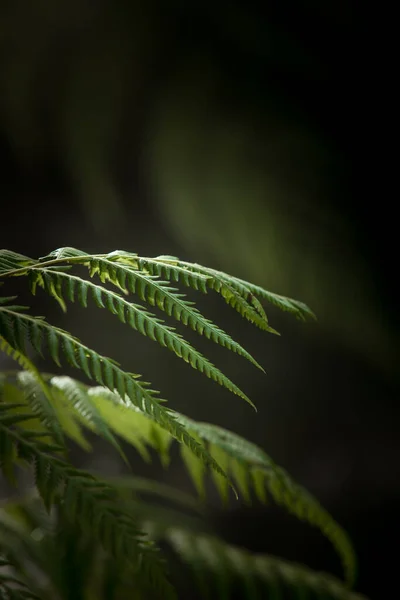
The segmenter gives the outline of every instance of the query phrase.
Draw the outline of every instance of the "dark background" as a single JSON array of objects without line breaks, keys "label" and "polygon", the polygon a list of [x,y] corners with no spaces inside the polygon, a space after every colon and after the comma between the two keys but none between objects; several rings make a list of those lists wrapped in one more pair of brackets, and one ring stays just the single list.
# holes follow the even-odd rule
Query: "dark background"
[{"label": "dark background", "polygon": [[[50,320],[77,333],[84,341],[151,380],[170,401],[171,406],[195,418],[216,422],[258,443],[326,506],[352,536],[360,559],[359,590],[375,600],[388,597],[396,555],[396,516],[399,491],[398,389],[397,230],[393,200],[383,195],[382,147],[373,138],[382,121],[382,92],[374,96],[381,81],[372,33],[374,21],[349,2],[297,2],[262,4],[255,2],[133,2],[126,0],[30,2],[0,2],[0,137],[1,181],[0,246],[36,257],[67,244],[93,253],[122,248],[146,256],[170,254],[225,270],[309,303],[318,316],[318,324],[300,324],[270,308],[270,321],[283,337],[266,336],[246,325],[215,296],[201,298],[200,307],[251,351],[267,370],[266,377],[219,348],[196,339],[197,345],[247,392],[258,407],[258,413],[186,367],[172,355],[103,315],[73,308],[66,316],[44,297],[34,300]],[[247,508],[235,503],[225,515],[211,495],[215,526],[228,540],[256,551],[270,552],[340,574],[335,556],[322,537],[275,509]],[[191,485],[177,460],[166,473],[155,465],[149,474],[191,490]],[[115,470],[119,468],[102,447],[93,459]],[[134,472],[149,473],[137,458]]]}]

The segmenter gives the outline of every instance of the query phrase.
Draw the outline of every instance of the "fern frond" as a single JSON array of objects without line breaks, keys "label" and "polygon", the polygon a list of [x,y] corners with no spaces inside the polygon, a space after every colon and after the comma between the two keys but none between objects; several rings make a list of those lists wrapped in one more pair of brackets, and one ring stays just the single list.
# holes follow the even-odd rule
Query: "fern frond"
[{"label": "fern frond", "polygon": [[154,259],[137,257],[136,262],[138,268],[146,270],[151,274],[162,275],[167,279],[172,279],[191,286],[184,274],[188,272],[207,277],[207,286],[221,295],[228,304],[248,320],[263,330],[273,333],[278,333],[269,326],[266,314],[258,298],[266,300],[282,310],[289,312],[301,320],[315,320],[315,316],[306,304],[301,302],[269,292],[265,289],[220,271],[199,265],[182,261],[174,257],[160,256]]},{"label": "fern frond", "polygon": [[[215,594],[217,584],[218,598],[228,598],[234,584],[235,590],[239,585],[245,597],[250,599],[267,597],[276,599],[287,598],[295,599],[312,597],[316,600],[366,600],[366,598],[347,589],[342,583],[326,573],[319,573],[300,565],[267,555],[256,555],[234,546],[229,545],[212,536],[201,535],[180,529],[172,529],[166,532],[166,537],[182,560],[192,567],[199,582],[199,588],[205,591],[204,597],[209,597],[209,584],[213,583],[211,591]],[[214,581],[210,582],[209,574],[213,576]]]},{"label": "fern frond", "polygon": [[[354,581],[356,572],[356,560],[352,545],[346,533],[310,494],[303,488],[294,482],[286,472],[276,464],[263,450],[232,432],[210,424],[196,422],[176,412],[176,419],[195,440],[209,453],[228,476],[232,477],[241,496],[250,504],[252,491],[262,503],[267,501],[267,494],[276,503],[282,506],[298,518],[321,530],[334,547],[341,559],[346,579],[350,584]],[[164,464],[168,463],[170,446],[172,439],[158,424],[137,407],[125,405],[119,395],[102,387],[87,388],[82,385],[80,389],[87,396],[111,429],[136,447],[147,458],[145,451],[146,446],[154,447],[164,458]],[[187,454],[181,445],[181,455],[198,492],[203,497],[205,493],[204,479],[206,474],[205,463],[191,454]],[[229,480],[220,476],[216,471],[212,471],[213,479],[222,500],[227,502],[229,494]],[[53,377],[48,384],[62,390],[74,389],[75,382],[67,377]],[[83,419],[82,424],[91,427]]]},{"label": "fern frond", "polygon": [[[133,261],[137,269],[153,276],[159,277],[163,276],[168,280],[178,281],[183,284],[189,287],[193,287],[193,275],[202,276],[206,278],[204,287],[194,287],[206,294],[207,288],[213,290],[220,294],[230,306],[236,310],[240,315],[248,320],[264,331],[277,332],[270,327],[264,311],[260,311],[258,306],[256,308],[224,279],[215,275],[199,265],[191,265],[191,268],[186,267],[191,263],[185,263],[176,259],[167,259],[163,257],[156,259],[136,257]],[[121,263],[127,261],[127,253],[124,252]],[[118,262],[118,258],[114,259]]]},{"label": "fern frond", "polygon": [[[294,482],[285,470],[275,464],[265,452],[255,445],[236,434],[214,425],[196,422],[180,415],[179,420],[185,425],[192,434],[196,434],[202,441],[207,442],[209,451],[229,475],[233,476],[238,489],[246,500],[250,502],[250,490],[253,490],[261,502],[266,502],[266,489],[277,504],[282,506],[298,518],[318,528],[331,543],[341,559],[346,581],[352,586],[356,576],[356,559],[353,547],[347,534],[309,492]],[[223,498],[227,497],[227,489],[224,482],[214,475],[214,479],[218,478],[217,486]]]},{"label": "fern frond", "polygon": [[[301,320],[315,320],[315,315],[306,304],[268,291],[261,287],[225,273],[211,268],[179,260],[177,257],[161,256],[154,258],[143,258],[136,255],[120,251],[115,251],[111,255],[114,261],[129,264],[133,267],[157,277],[163,277],[169,281],[178,281],[189,287],[206,292],[207,288],[213,290],[222,295],[226,302],[244,317],[262,329],[274,333],[278,333],[268,325],[268,319],[259,299],[266,300],[280,309],[291,313]],[[199,286],[197,280],[193,280],[193,275],[204,276],[205,285]]]},{"label": "fern frond", "polygon": [[[87,307],[87,301],[89,290],[98,307],[107,309],[118,317],[121,322],[126,323],[131,327],[171,351],[208,377],[254,406],[248,397],[227,377],[178,333],[171,327],[141,306],[130,302],[117,293],[111,291],[104,287],[71,274],[54,270],[34,268],[31,272],[32,292],[38,284],[59,302],[63,310],[67,310],[63,295],[63,288],[69,300],[73,302],[77,299],[83,307]],[[164,289],[157,281],[146,278],[140,273],[135,273],[106,259],[95,259],[96,267],[102,276],[103,283],[106,279],[122,287],[121,273],[126,278],[123,282],[131,292],[137,292],[142,299],[149,301],[153,305],[158,304],[163,306],[168,293],[169,301],[175,297],[170,288]],[[186,308],[181,300],[180,313],[176,312],[177,301],[166,305],[169,312],[175,307],[175,314],[180,314],[183,321],[188,322],[190,315],[196,315],[197,320],[192,322],[197,327],[207,328],[208,336],[214,335],[214,339],[245,357],[261,369],[255,359],[221,330],[214,326],[204,318],[200,320],[191,307]],[[91,274],[96,273],[90,261]]]},{"label": "fern frond", "polygon": [[[274,501],[299,518],[318,528],[329,539],[342,561],[346,580],[352,584],[356,575],[356,560],[354,550],[347,534],[306,490],[293,482],[289,475],[272,460],[268,455],[255,445],[235,434],[219,427],[205,423],[199,423],[178,414],[178,419],[197,440],[206,444],[210,453],[226,473],[233,478],[238,492],[249,504],[251,489],[262,503],[267,501],[266,490]],[[200,495],[204,495],[204,479],[206,471],[202,462],[193,457],[189,457],[181,446],[181,455]],[[222,479],[217,473],[213,474],[213,478],[222,500],[227,500],[229,488],[226,480]],[[98,403],[103,393],[100,388],[94,388],[88,392]],[[136,413],[131,420],[128,415],[130,408],[126,408],[125,427],[139,418]],[[142,425],[139,436],[145,442],[146,430]],[[131,436],[138,432],[139,426],[131,430]],[[113,422],[111,408],[108,417],[109,423]],[[118,400],[115,404],[118,408]]]},{"label": "fern frond", "polygon": [[136,254],[120,251],[115,251],[107,255],[97,255],[90,267],[90,256],[73,248],[61,248],[48,255],[45,259],[71,259],[75,262],[83,262],[86,256],[87,265],[94,272],[122,288],[126,290],[125,285],[126,274],[121,273],[118,277],[116,268],[111,269],[111,276],[105,268],[99,265],[105,261],[122,264],[131,272],[140,271],[148,275],[163,278],[169,281],[180,282],[186,286],[206,293],[208,289],[212,289],[222,296],[228,304],[248,320],[261,329],[276,334],[276,330],[269,326],[267,316],[259,300],[265,300],[282,310],[290,313],[300,320],[315,320],[315,315],[306,304],[287,297],[272,293],[259,286],[217,270],[197,264],[179,260],[178,258],[164,255],[155,258],[141,257]]},{"label": "fern frond", "polygon": [[166,578],[163,563],[159,556],[158,548],[138,529],[136,524],[129,514],[122,511],[115,507],[115,491],[105,482],[82,470],[73,468],[69,463],[50,453],[60,449],[56,446],[52,447],[40,440],[36,433],[28,435],[26,431],[17,429],[15,421],[11,424],[9,419],[0,415],[0,431],[11,439],[12,444],[16,446],[18,456],[28,464],[34,466],[36,486],[48,510],[55,503],[59,504],[69,520],[80,527],[82,531],[98,539],[106,551],[117,559],[127,563],[130,569],[136,570],[140,565],[140,572],[154,589],[166,598],[175,598],[173,588]]},{"label": "fern frond", "polygon": [[[119,286],[123,285],[133,293],[138,292],[142,300],[149,302],[152,306],[156,306],[186,326],[188,326],[201,335],[247,359],[259,369],[264,370],[254,358],[239,344],[226,333],[211,321],[202,315],[192,302],[185,300],[185,295],[180,293],[178,289],[169,285],[169,281],[182,281],[187,286],[207,293],[207,284],[212,278],[196,274],[197,278],[188,271],[180,268],[175,269],[158,262],[159,269],[154,268],[155,263],[144,264],[141,258],[129,258],[129,254],[116,251],[107,256],[101,263],[106,265],[112,262],[114,284],[116,274]],[[128,266],[130,278],[126,275],[125,281],[115,270],[115,263],[126,268],[121,272],[126,273]],[[136,285],[132,285],[132,277],[142,283],[136,290]],[[168,282],[162,279],[164,273]],[[145,276],[141,271],[146,270]]]},{"label": "fern frond", "polygon": [[69,333],[51,325],[42,318],[29,316],[18,307],[11,308],[7,306],[0,306],[0,333],[6,340],[8,335],[12,337],[15,330],[22,327],[36,349],[40,351],[45,340],[50,356],[57,365],[61,366],[60,355],[61,350],[71,366],[84,371],[87,376],[111,391],[116,390],[122,399],[135,405],[149,416],[176,439],[187,446],[207,465],[225,477],[225,474],[203,445],[198,443],[176,419],[174,412],[162,406],[163,400],[156,397],[158,392],[150,388],[150,384],[139,380],[139,375],[127,373],[118,367],[114,361],[97,353],[83,344]]},{"label": "fern frond", "polygon": [[[304,321],[309,320],[315,320],[316,317],[306,304],[290,298],[269,292],[263,288],[239,278],[214,269],[172,258],[171,260],[178,265],[193,272],[200,273],[210,277],[216,281],[224,282],[230,288],[236,291],[247,301],[254,304],[255,310],[260,311],[259,304],[254,300],[253,295],[269,302],[281,310],[289,312],[299,319]],[[211,287],[220,293],[218,289],[219,285],[212,284]],[[164,261],[169,259],[161,257]]]},{"label": "fern frond", "polygon": [[118,250],[104,255],[90,255],[73,248],[66,247],[55,250],[38,261],[17,254],[6,250],[0,252],[0,275],[2,271],[7,275],[23,274],[27,272],[26,266],[43,265],[47,263],[51,266],[65,261],[74,264],[86,264],[92,270],[92,274],[98,273],[104,281],[108,280],[116,284],[122,289],[126,289],[124,281],[128,275],[122,272],[118,275],[111,265],[108,269],[104,265],[104,261],[126,266],[131,272],[140,271],[169,281],[180,282],[186,286],[206,293],[208,289],[212,289],[223,296],[226,302],[246,318],[262,329],[276,333],[270,326],[260,300],[265,300],[274,305],[281,310],[289,312],[301,320],[315,320],[315,316],[308,306],[296,300],[272,293],[259,286],[217,270],[194,263],[190,263],[171,256],[161,255],[155,258],[141,257],[136,254]]}]

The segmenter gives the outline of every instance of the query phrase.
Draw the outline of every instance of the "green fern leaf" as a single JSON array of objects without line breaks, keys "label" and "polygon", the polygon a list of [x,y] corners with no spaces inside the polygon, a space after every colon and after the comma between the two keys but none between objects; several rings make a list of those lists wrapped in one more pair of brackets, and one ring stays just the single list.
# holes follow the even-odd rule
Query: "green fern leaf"
[{"label": "green fern leaf", "polygon": [[[144,281],[147,285],[146,294],[141,286],[139,290],[142,299],[159,308],[185,325],[190,327],[199,334],[244,357],[262,370],[264,370],[255,359],[226,333],[206,318],[194,307],[192,303],[184,299],[184,295],[179,293],[178,289],[169,286],[168,282],[159,278],[168,267],[162,264],[160,269],[155,268],[157,262],[145,262],[141,259],[133,259],[133,265],[128,262],[128,266],[134,267],[133,273],[134,281]],[[124,262],[126,255],[115,252],[108,256],[107,261],[111,258],[117,262]],[[131,277],[127,278],[131,285],[126,287],[130,292],[136,293],[136,284],[132,285],[132,272],[130,270]],[[141,272],[137,272],[138,268],[146,269],[154,277],[150,279],[148,275],[144,276]],[[206,291],[206,285],[210,278],[201,277],[204,291]],[[188,280],[187,284],[195,289],[199,289],[199,285],[193,286],[193,280]],[[167,278],[171,279],[170,269],[167,273]],[[123,280],[123,289],[126,284],[126,279]],[[189,273],[182,269],[181,273]],[[122,286],[121,279],[119,282]]]},{"label": "green fern leaf", "polygon": [[[67,273],[53,271],[48,273],[44,268],[44,288],[66,309],[62,294],[62,280],[75,281],[76,285],[68,291],[71,302],[75,300],[74,289],[81,290],[79,297],[83,300],[82,305],[86,306],[87,291],[91,290],[97,305],[101,307],[105,307],[114,314],[124,323],[126,322],[134,329],[172,351],[180,358],[188,362],[191,366],[253,405],[249,398],[218,369],[207,359],[196,350],[180,335],[172,328],[168,326],[160,319],[139,305],[131,303],[118,294],[98,285]],[[131,280],[130,291],[141,291],[140,295],[144,300],[148,299],[152,305],[156,304],[156,291],[162,289],[160,285],[143,278],[141,273],[135,273]],[[230,338],[226,334],[202,318],[201,325],[203,329],[207,326],[208,336],[214,336],[214,340],[229,344]],[[125,273],[123,266],[115,265],[110,261],[103,259],[97,263],[105,265],[109,274],[109,263],[115,271],[108,276],[110,281],[114,282],[121,270]],[[235,345],[232,340],[230,344],[231,349],[235,348],[237,352],[245,356],[255,364],[259,366],[253,358],[237,344]],[[137,276],[143,285],[138,286]],[[70,352],[71,361],[75,356]],[[189,318],[190,312],[188,312],[186,318]],[[192,311],[193,315],[197,314]]]},{"label": "green fern leaf", "polygon": [[262,299],[266,300],[281,310],[293,314],[298,319],[303,321],[312,320],[317,320],[315,315],[306,304],[297,300],[276,294],[270,292],[261,287],[242,280],[236,277],[231,279],[235,282],[232,284],[240,289],[240,285],[245,285],[249,289],[251,293]]},{"label": "green fern leaf", "polygon": [[[115,251],[107,255],[89,255],[79,250],[71,248],[61,248],[51,253],[44,259],[71,260],[75,263],[85,264],[89,269],[90,276],[98,275],[103,283],[109,282],[115,285],[125,292],[129,291],[138,295],[143,300],[159,308],[199,333],[246,358],[256,366],[262,368],[252,356],[226,333],[207,319],[185,299],[176,289],[169,286],[167,282],[158,278],[163,276],[170,281],[179,281],[188,286],[206,293],[208,285],[222,294],[229,303],[233,304],[240,313],[263,329],[270,330],[263,310],[259,313],[249,304],[233,289],[210,276],[184,267],[168,264],[158,259],[142,259],[136,255],[121,251]],[[99,306],[103,306],[100,298]]]},{"label": "green fern leaf", "polygon": [[[175,270],[178,267],[188,271],[209,277],[208,287],[221,294],[230,305],[242,315],[262,329],[276,333],[267,324],[265,312],[258,300],[258,298],[264,299],[273,304],[280,309],[291,313],[301,320],[315,320],[315,316],[312,312],[304,303],[269,292],[261,287],[250,283],[217,270],[186,262],[161,256],[156,259],[142,259],[142,263],[138,259],[138,265],[142,264],[148,268],[147,263],[156,263],[157,260],[168,263],[172,263]],[[154,265],[153,272],[157,272],[160,268]],[[184,283],[184,278],[178,279]],[[168,279],[166,271],[165,275]]]},{"label": "green fern leaf", "polygon": [[[187,286],[207,293],[207,288],[213,290],[222,295],[226,302],[245,318],[263,330],[275,332],[269,325],[265,317],[265,313],[261,314],[235,289],[222,277],[215,277],[216,271],[212,272],[206,268],[181,261],[171,261],[167,259],[159,257],[155,259],[137,257],[136,262],[137,268],[153,275],[162,276],[169,280],[178,281]],[[201,287],[197,283],[197,279],[193,279],[194,276],[203,276]]]},{"label": "green fern leaf", "polygon": [[255,285],[236,277],[228,275],[226,273],[210,268],[179,261],[179,264],[191,270],[195,270],[206,275],[209,275],[220,281],[224,281],[228,286],[236,290],[243,298],[252,300],[252,295],[266,300],[280,309],[291,313],[301,320],[315,320],[315,316],[308,306],[299,301],[272,293],[259,286]]}]

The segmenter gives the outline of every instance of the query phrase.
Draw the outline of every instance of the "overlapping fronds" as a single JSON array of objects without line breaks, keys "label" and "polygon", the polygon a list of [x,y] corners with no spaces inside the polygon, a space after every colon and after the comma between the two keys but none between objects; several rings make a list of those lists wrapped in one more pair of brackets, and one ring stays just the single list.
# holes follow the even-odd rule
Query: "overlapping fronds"
[{"label": "overlapping fronds", "polygon": [[[128,300],[122,295],[71,273],[73,265],[87,266],[91,277],[98,276],[102,284],[109,283],[116,285],[124,294],[132,293],[208,338],[258,365],[254,358],[227,334],[202,315],[169,281],[177,281],[205,293],[209,287],[219,292],[243,315],[266,330],[270,329],[265,313],[255,295],[249,292],[244,283],[227,284],[227,276],[216,271],[201,272],[201,267],[163,257],[156,259],[145,259],[129,253],[118,251],[103,255],[90,255],[72,248],[60,248],[39,261],[7,250],[0,251],[0,277],[28,276],[33,294],[39,286],[56,299],[65,311],[66,300],[77,301],[86,308],[89,293],[99,308],[105,308],[139,332],[172,351],[196,369],[250,403],[249,398],[226,376],[171,327],[141,306]],[[69,333],[49,324],[44,318],[29,315],[24,307],[12,304],[14,298],[4,298],[0,308],[0,334],[8,345],[17,352],[24,354],[26,339],[30,341],[37,352],[43,355],[43,344],[47,345],[47,352],[57,365],[61,366],[60,354],[72,365],[84,371],[86,375],[112,391],[116,389],[123,399],[127,399],[149,415],[177,439],[185,444],[207,464],[223,475],[217,463],[176,420],[168,409],[164,408],[157,392],[135,374],[126,373],[114,361],[98,354]],[[42,406],[47,396],[44,392]]]},{"label": "overlapping fronds", "polygon": [[[240,496],[248,503],[252,502],[252,496],[256,496],[261,502],[266,503],[269,498],[299,518],[320,529],[327,538],[331,541],[342,561],[346,580],[350,583],[354,582],[356,568],[354,551],[346,533],[305,489],[295,483],[285,471],[281,468],[260,448],[237,435],[219,427],[206,423],[200,423],[176,413],[179,422],[210,454],[233,481]],[[54,399],[57,399],[57,409],[59,413],[63,412],[62,408],[73,411],[80,424],[108,439],[111,431],[134,446],[145,460],[150,459],[148,448],[154,448],[166,466],[169,462],[172,437],[142,411],[136,407],[126,405],[120,396],[103,387],[88,387],[68,377],[59,377],[55,376],[47,379]],[[205,497],[205,481],[206,469],[203,462],[180,445],[181,456],[200,496]],[[229,495],[229,481],[212,470],[212,476],[222,501],[227,502]],[[23,395],[18,399],[23,402]]]},{"label": "overlapping fronds", "polygon": [[[268,502],[268,492],[271,499],[299,518],[319,528],[334,546],[342,561],[346,579],[349,583],[353,583],[356,575],[356,561],[353,547],[346,533],[305,489],[295,483],[285,471],[281,468],[260,448],[234,433],[210,424],[197,422],[178,414],[178,419],[193,436],[206,446],[209,452],[223,469],[233,480],[237,490],[244,500],[251,502],[251,492],[263,503]],[[156,423],[149,421],[143,413],[124,406],[116,394],[110,394],[105,388],[88,388],[88,394],[110,425],[115,428],[116,433],[134,444],[150,444],[165,455],[168,451],[170,440],[162,438],[163,433]],[[200,496],[205,496],[204,480],[206,469],[203,463],[194,456],[186,452],[185,447],[180,446],[181,454]],[[215,472],[211,472],[213,479],[222,500],[227,501],[229,492],[228,481]],[[50,381],[56,387],[60,385],[59,377]],[[168,460],[165,456],[164,463]]]},{"label": "overlapping fronds", "polygon": [[115,504],[116,494],[115,489],[99,478],[80,469],[73,468],[60,454],[64,448],[42,441],[41,433],[19,428],[17,424],[32,419],[32,412],[13,414],[13,408],[19,408],[20,405],[0,403],[0,432],[3,464],[16,457],[22,462],[33,466],[36,487],[45,505],[49,509],[55,504],[61,507],[67,518],[85,534],[97,538],[106,551],[119,560],[127,562],[130,568],[137,573],[140,566],[140,576],[158,592],[163,594],[165,598],[175,598],[173,588],[166,577],[164,566],[157,547],[137,526],[135,520]]},{"label": "overlapping fronds", "polygon": [[[90,255],[74,248],[60,248],[38,261],[17,255],[11,258],[8,251],[4,265],[10,269],[8,275],[20,274],[45,273],[49,280],[49,271],[60,272],[63,268],[76,264],[83,264],[88,267],[91,277],[98,275],[103,283],[109,282],[119,287],[122,291],[136,294],[143,300],[159,308],[207,338],[255,362],[253,358],[228,335],[201,314],[175,287],[171,287],[170,282],[180,283],[195,290],[205,293],[211,289],[222,295],[226,302],[252,323],[265,330],[275,332],[269,325],[267,317],[259,299],[264,299],[281,309],[292,313],[298,318],[303,320],[316,318],[305,304],[289,298],[271,293],[260,287],[217,270],[186,262],[170,256],[161,256],[154,258],[146,258],[123,251],[117,251],[107,254]],[[58,296],[59,283],[53,284],[49,281],[48,286],[54,290],[54,296]],[[39,283],[46,285],[44,281],[39,277]],[[0,268],[2,263],[2,257],[0,252]],[[62,296],[59,302],[63,303]]]},{"label": "overlapping fronds", "polygon": [[88,377],[105,386],[112,391],[117,390],[121,398],[136,405],[158,423],[179,441],[186,445],[205,463],[224,476],[223,472],[217,463],[205,449],[203,445],[198,443],[176,419],[172,411],[163,407],[161,399],[157,398],[158,392],[151,389],[149,383],[141,381],[139,375],[125,372],[118,366],[116,362],[99,354],[86,346],[69,333],[51,325],[41,317],[34,317],[24,312],[25,307],[3,304],[0,308],[0,334],[11,346],[19,351],[23,351],[24,338],[28,338],[37,352],[43,354],[43,346],[46,344],[49,355],[57,365],[61,366],[60,355],[62,354],[71,366],[83,370]]},{"label": "overlapping fronds", "polygon": [[[187,341],[171,327],[167,326],[162,319],[160,319],[140,305],[130,302],[117,293],[109,290],[103,286],[82,279],[68,272],[63,273],[48,269],[44,269],[40,271],[34,271],[31,277],[32,288],[33,292],[38,284],[59,302],[62,308],[66,309],[63,292],[69,301],[73,302],[77,300],[82,306],[86,307],[89,293],[98,307],[107,309],[120,320],[147,337],[174,352],[178,357],[183,359],[193,367],[251,404],[246,395],[206,358]],[[260,366],[239,344],[233,342],[226,334],[217,328],[218,338],[232,349],[249,359],[253,364]],[[129,287],[135,292],[134,286]],[[118,266],[117,269],[125,269]]]},{"label": "overlapping fronds", "polygon": [[[357,600],[340,582],[270,557],[252,556],[188,525],[186,529],[171,521],[167,510],[163,527],[152,516],[151,507],[132,500],[129,509],[122,502],[118,486],[72,466],[66,457],[66,436],[87,449],[91,449],[84,432],[89,429],[113,444],[124,458],[118,439],[123,438],[136,448],[146,461],[154,448],[165,465],[169,464],[171,443],[176,439],[180,444],[180,454],[200,496],[205,498],[205,478],[208,467],[222,501],[228,502],[230,487],[249,503],[256,497],[263,503],[271,499],[310,524],[319,528],[334,546],[342,561],[347,585],[353,585],[356,570],[354,551],[346,533],[306,490],[298,485],[259,448],[233,433],[207,423],[198,423],[166,407],[164,399],[140,375],[123,370],[117,362],[96,352],[71,334],[28,312],[28,308],[15,303],[16,296],[0,297],[0,347],[23,368],[21,372],[0,376],[0,467],[10,481],[15,481],[14,468],[21,463],[33,467],[36,487],[47,509],[57,506],[63,516],[88,539],[96,540],[108,554],[144,579],[162,598],[174,598],[174,591],[166,576],[157,546],[141,527],[141,523],[153,523],[179,554],[200,573],[205,569],[218,575],[220,594],[228,594],[230,576],[240,577],[246,587],[249,598],[266,591],[277,600],[293,588],[293,597],[324,598]],[[257,361],[234,339],[202,314],[174,284],[180,284],[201,292],[216,291],[236,312],[261,329],[274,333],[261,302],[266,301],[302,320],[313,319],[314,315],[303,303],[271,293],[258,286],[216,270],[168,256],[146,258],[120,250],[105,254],[89,254],[73,248],[61,248],[38,260],[9,251],[0,251],[0,285],[13,277],[27,277],[32,295],[40,288],[56,300],[65,312],[70,301],[87,308],[90,298],[98,308],[107,310],[136,331],[173,352],[192,367],[251,404],[245,393],[172,327],[141,304],[131,301],[131,294],[207,338],[246,359],[262,370]],[[27,355],[27,341],[40,356],[48,356],[59,367],[66,363],[79,370],[98,385],[90,387],[69,377],[41,374]],[[132,483],[135,493],[147,492],[191,505],[178,494],[136,478]],[[0,522],[0,551],[10,559],[2,542],[2,526]],[[88,280],[73,271],[88,268]]]}]

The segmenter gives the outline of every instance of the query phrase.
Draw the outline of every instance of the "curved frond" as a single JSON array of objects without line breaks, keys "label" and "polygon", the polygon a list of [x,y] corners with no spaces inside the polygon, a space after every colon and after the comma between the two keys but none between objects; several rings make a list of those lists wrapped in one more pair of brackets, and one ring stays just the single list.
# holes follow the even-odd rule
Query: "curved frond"
[{"label": "curved frond", "polygon": [[[208,444],[209,451],[229,475],[233,476],[238,488],[245,500],[250,501],[251,489],[262,503],[267,501],[266,490],[277,504],[282,506],[299,519],[305,521],[321,530],[336,550],[341,559],[346,580],[349,584],[353,584],[356,576],[356,559],[353,547],[347,534],[334,520],[330,515],[308,491],[293,481],[286,471],[274,463],[266,453],[254,444],[236,434],[217,426],[206,423],[199,423],[182,416],[178,419],[193,433]],[[226,498],[228,491],[224,482],[217,476],[213,476],[222,497]]]}]

